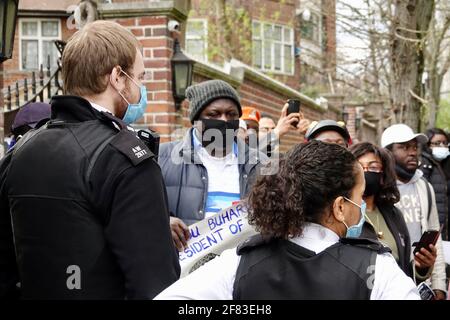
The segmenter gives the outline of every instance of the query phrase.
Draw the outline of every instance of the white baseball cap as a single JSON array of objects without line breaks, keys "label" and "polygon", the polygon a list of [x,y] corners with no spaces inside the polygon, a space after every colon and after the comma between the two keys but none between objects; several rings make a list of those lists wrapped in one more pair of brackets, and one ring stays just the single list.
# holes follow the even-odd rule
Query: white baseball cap
[{"label": "white baseball cap", "polygon": [[385,129],[382,135],[381,140],[381,146],[384,148],[394,143],[402,143],[410,141],[414,139],[417,139],[419,143],[426,143],[428,140],[427,136],[421,133],[415,134],[412,129],[408,126],[404,124],[395,124]]}]

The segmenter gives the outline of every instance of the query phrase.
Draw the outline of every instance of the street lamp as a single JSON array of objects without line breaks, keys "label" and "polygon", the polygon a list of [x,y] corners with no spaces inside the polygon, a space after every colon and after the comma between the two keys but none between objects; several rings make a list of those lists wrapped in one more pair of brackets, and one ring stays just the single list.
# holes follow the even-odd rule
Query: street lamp
[{"label": "street lamp", "polygon": [[190,86],[192,82],[193,70],[193,66],[195,62],[187,57],[182,51],[178,39],[175,39],[174,44],[174,52],[173,56],[171,60],[172,74],[172,87],[173,95],[175,102],[177,111],[180,107],[182,102],[185,98],[185,93],[186,89]]},{"label": "street lamp", "polygon": [[0,29],[0,63],[12,57],[13,46],[14,42],[15,29],[17,17],[18,7],[19,0],[0,0],[0,22],[1,20]]}]

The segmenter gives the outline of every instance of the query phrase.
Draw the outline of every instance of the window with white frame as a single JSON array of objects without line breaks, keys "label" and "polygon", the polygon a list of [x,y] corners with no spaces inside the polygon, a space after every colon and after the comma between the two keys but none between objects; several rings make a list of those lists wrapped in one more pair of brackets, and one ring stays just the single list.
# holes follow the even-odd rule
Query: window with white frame
[{"label": "window with white frame", "polygon": [[50,56],[50,68],[57,68],[57,60],[59,56],[59,53],[54,43],[55,40],[61,40],[61,27],[59,19],[20,19],[20,44],[21,66],[21,70],[34,70],[39,69],[41,63],[45,67],[47,66],[48,60]]},{"label": "window with white frame", "polygon": [[321,38],[321,18],[319,14],[312,12],[311,13],[310,18],[307,20],[301,18],[300,22],[301,26],[300,31],[301,29],[301,39],[304,39],[315,42],[315,43],[320,44]]},{"label": "window with white frame", "polygon": [[253,65],[258,68],[265,71],[271,71],[279,73],[292,74],[294,73],[294,42],[293,29],[285,26],[257,21],[253,21],[252,36],[253,58]]},{"label": "window with white frame", "polygon": [[192,56],[200,60],[207,61],[207,20],[203,19],[190,19],[187,21],[186,38],[186,51]]}]

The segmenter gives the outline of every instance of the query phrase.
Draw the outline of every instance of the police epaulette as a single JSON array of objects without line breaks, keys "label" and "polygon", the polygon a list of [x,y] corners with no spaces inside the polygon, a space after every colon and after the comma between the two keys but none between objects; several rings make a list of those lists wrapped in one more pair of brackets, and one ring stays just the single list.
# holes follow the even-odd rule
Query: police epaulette
[{"label": "police epaulette", "polygon": [[137,138],[133,132],[126,130],[122,130],[117,133],[111,141],[110,144],[128,158],[133,164],[135,166],[147,159],[152,158],[155,156],[147,147],[144,142]]}]

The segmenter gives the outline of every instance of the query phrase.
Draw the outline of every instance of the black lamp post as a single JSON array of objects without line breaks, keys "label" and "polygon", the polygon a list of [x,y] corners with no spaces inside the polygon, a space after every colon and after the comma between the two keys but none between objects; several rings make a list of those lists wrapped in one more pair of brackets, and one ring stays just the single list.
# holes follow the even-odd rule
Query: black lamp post
[{"label": "black lamp post", "polygon": [[180,44],[177,38],[174,42],[174,52],[173,56],[171,60],[172,74],[172,87],[173,95],[175,102],[177,111],[180,107],[182,102],[185,98],[185,92],[187,88],[191,85],[192,81],[194,61],[188,58],[181,50]]},{"label": "black lamp post", "polygon": [[15,29],[17,17],[18,7],[19,0],[0,0],[0,22],[1,20],[0,29],[0,63],[12,57],[13,47],[14,43]]}]

